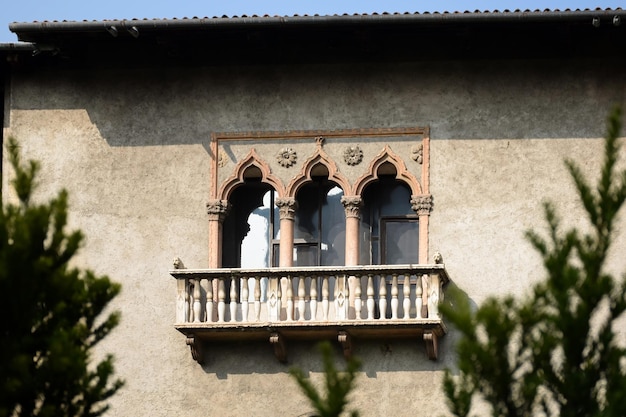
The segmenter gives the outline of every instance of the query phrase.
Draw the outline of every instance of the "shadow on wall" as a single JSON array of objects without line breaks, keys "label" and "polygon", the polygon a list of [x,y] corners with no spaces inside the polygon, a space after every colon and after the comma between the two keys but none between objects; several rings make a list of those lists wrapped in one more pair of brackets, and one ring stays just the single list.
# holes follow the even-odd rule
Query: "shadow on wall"
[{"label": "shadow on wall", "polygon": [[[205,351],[205,363],[202,367],[206,374],[213,374],[220,379],[227,379],[229,375],[250,374],[283,374],[293,367],[298,367],[306,373],[323,373],[323,365],[316,341],[291,341],[287,341],[288,363],[282,364],[275,358],[270,342],[242,342],[236,343],[219,342],[207,344]],[[428,360],[424,343],[421,339],[355,340],[353,345],[355,357],[359,358],[362,364],[360,370],[367,378],[376,378],[379,372],[419,372],[443,370],[450,365],[449,361],[454,360],[449,339],[449,334],[439,340],[439,361]],[[341,348],[338,343],[333,343],[337,363],[341,366],[344,360]],[[188,359],[192,361],[190,353]]]},{"label": "shadow on wall", "polygon": [[622,61],[606,59],[606,62],[529,60],[525,61],[448,61],[322,65],[254,66],[126,70],[56,71],[32,73],[16,80],[16,94],[13,109],[85,109],[105,140],[112,146],[145,146],[208,143],[211,132],[251,131],[318,130],[420,126],[430,125],[432,139],[490,139],[602,137],[606,112],[614,103],[624,103],[626,79]]}]

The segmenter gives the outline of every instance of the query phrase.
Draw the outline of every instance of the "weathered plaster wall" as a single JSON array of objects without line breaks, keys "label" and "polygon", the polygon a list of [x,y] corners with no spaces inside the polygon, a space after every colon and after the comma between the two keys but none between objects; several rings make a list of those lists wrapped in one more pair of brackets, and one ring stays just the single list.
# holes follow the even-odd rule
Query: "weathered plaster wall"
[{"label": "weathered plaster wall", "polygon": [[[128,383],[112,401],[111,416],[299,415],[311,409],[282,365],[275,360],[268,344],[212,346],[205,368],[192,361],[183,336],[173,330],[175,283],[168,273],[175,255],[189,267],[205,267],[208,259],[208,230],[205,204],[209,195],[210,132],[217,131],[307,130],[429,126],[431,141],[431,188],[435,205],[430,221],[430,249],[441,251],[452,279],[477,303],[490,294],[523,293],[542,274],[540,262],[522,235],[527,228],[542,224],[541,199],[551,197],[570,224],[578,224],[580,211],[562,161],[565,156],[580,161],[585,171],[594,172],[599,163],[605,116],[614,102],[624,103],[626,82],[623,62],[450,62],[391,64],[271,66],[161,70],[46,72],[16,74],[13,80],[8,132],[19,139],[25,156],[42,161],[40,194],[44,199],[66,186],[70,193],[71,225],[86,232],[86,246],[77,262],[123,283],[123,291],[113,305],[123,313],[122,325],[102,343],[102,350],[116,354],[118,375]],[[440,345],[440,362],[428,362],[421,342],[373,342],[356,344],[356,353],[364,362],[352,403],[366,416],[391,415],[438,415],[445,409],[440,388],[441,369],[453,363],[452,345],[455,337],[451,332]],[[321,365],[313,348],[303,344],[289,347],[290,364],[309,370],[313,378],[320,378]],[[612,267],[624,271],[626,260],[616,255]],[[626,249],[626,236],[616,242]]]}]

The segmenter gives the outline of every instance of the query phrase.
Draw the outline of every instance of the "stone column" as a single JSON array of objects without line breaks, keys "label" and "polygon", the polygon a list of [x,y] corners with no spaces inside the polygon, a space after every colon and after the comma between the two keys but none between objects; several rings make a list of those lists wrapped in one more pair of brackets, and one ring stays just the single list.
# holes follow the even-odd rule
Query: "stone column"
[{"label": "stone column", "polygon": [[412,208],[417,214],[419,218],[419,248],[418,261],[420,264],[424,264],[428,263],[428,237],[429,217],[433,207],[433,200],[432,195],[426,194],[424,195],[416,195],[412,196],[411,201]]},{"label": "stone column", "polygon": [[289,267],[293,266],[294,227],[295,211],[297,208],[297,203],[295,199],[286,197],[288,198],[276,198],[275,203],[279,209],[280,221],[279,266],[284,267]]},{"label": "stone column", "polygon": [[360,211],[362,204],[362,198],[359,196],[343,196],[341,201],[345,209],[346,221],[345,248],[345,266],[351,266],[358,265],[359,261],[359,233]]},{"label": "stone column", "polygon": [[227,200],[210,200],[207,204],[207,212],[209,216],[209,268],[220,268],[222,259],[222,228],[224,220],[229,208],[229,204]]},{"label": "stone column", "polygon": [[[362,204],[362,198],[359,196],[343,196],[341,201],[345,209],[346,221],[345,246],[345,266],[354,266],[359,264],[359,259],[360,255],[359,251],[360,243],[359,235],[360,219],[360,211]],[[361,308],[361,302],[355,304],[355,297],[363,293],[363,289],[357,292],[357,286],[359,286],[361,277],[349,277],[348,282],[349,305],[348,312],[349,318],[356,318],[357,316],[355,308]]]}]

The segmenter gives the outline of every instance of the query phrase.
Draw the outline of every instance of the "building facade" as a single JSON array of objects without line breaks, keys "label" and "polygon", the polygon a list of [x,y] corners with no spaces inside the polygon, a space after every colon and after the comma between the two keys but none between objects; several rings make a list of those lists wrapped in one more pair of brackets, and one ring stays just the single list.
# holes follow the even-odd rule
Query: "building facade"
[{"label": "building facade", "polygon": [[[86,233],[86,243],[77,262],[124,285],[112,308],[122,311],[122,324],[101,343],[101,353],[114,353],[117,373],[127,384],[111,401],[110,416],[304,415],[312,409],[287,372],[292,365],[306,370],[313,380],[321,381],[322,366],[315,345],[318,340],[332,340],[340,363],[342,355],[359,357],[363,363],[350,404],[365,416],[445,414],[441,380],[444,368],[453,367],[455,334],[437,312],[447,285],[457,285],[478,305],[490,295],[522,294],[544,274],[540,259],[523,236],[526,229],[544,230],[542,201],[553,200],[567,225],[582,225],[582,211],[562,160],[575,159],[590,176],[598,173],[606,117],[613,106],[626,103],[625,14],[622,10],[265,17],[21,23],[10,25],[23,43],[1,45],[3,88],[3,138],[16,137],[25,157],[42,162],[39,196],[46,199],[66,187],[70,196],[70,224]],[[609,268],[617,272],[626,270],[626,234],[620,234]],[[12,198],[7,188],[10,171],[3,163],[3,200]]]}]

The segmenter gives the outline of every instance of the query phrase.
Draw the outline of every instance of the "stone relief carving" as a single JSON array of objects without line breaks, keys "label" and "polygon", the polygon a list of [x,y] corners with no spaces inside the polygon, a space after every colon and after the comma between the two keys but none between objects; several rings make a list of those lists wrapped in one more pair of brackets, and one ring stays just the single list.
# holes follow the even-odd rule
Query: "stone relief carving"
[{"label": "stone relief carving", "polygon": [[414,145],[411,149],[411,158],[419,164],[423,164],[423,145],[421,142],[420,144]]},{"label": "stone relief carving", "polygon": [[292,166],[296,163],[297,159],[297,154],[295,150],[289,147],[285,147],[280,150],[276,156],[276,159],[279,164],[280,165],[286,168],[288,168]]},{"label": "stone relief carving", "polygon": [[343,155],[345,163],[351,166],[357,165],[362,162],[363,156],[363,152],[359,146],[355,145],[356,146],[350,146],[345,149]]},{"label": "stone relief carving", "polygon": [[224,156],[224,153],[220,151],[219,153],[218,151],[218,165],[221,169],[222,168],[228,163],[228,159]]},{"label": "stone relief carving", "polygon": [[435,264],[443,264],[443,257],[441,253],[437,251],[433,256],[433,260]]},{"label": "stone relief carving", "polygon": [[173,268],[176,269],[185,269],[185,267],[182,261],[179,257],[175,257],[173,260]]}]

